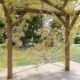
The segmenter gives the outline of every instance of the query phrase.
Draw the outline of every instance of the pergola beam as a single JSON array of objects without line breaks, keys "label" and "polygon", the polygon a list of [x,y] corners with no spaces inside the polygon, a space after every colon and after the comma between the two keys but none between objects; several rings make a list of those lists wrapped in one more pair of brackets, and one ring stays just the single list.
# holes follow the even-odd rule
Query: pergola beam
[{"label": "pergola beam", "polygon": [[63,4],[62,8],[66,8],[65,7],[67,4],[69,0],[64,0],[64,4]]},{"label": "pergola beam", "polygon": [[75,14],[73,19],[71,23],[71,28],[69,29],[72,29],[78,18],[80,14],[80,11],[77,11],[76,14]]},{"label": "pergola beam", "polygon": [[[66,22],[62,17],[60,14],[55,13],[56,17],[61,21],[64,26],[65,28],[66,26]],[[65,15],[64,18],[66,17]]]},{"label": "pergola beam", "polygon": [[53,7],[59,10],[59,11],[63,11],[62,8],[61,8],[56,5],[55,5],[48,0],[39,0],[42,1],[44,3],[48,4],[48,5]]},{"label": "pergola beam", "polygon": [[28,13],[26,12],[35,13],[41,13],[45,14],[52,15],[55,13],[62,15],[67,15],[63,12],[57,11],[51,11],[40,9],[28,8],[15,8],[14,10],[19,13]]},{"label": "pergola beam", "polygon": [[44,3],[48,4],[48,5],[53,7],[54,8],[55,8],[60,11],[66,13],[64,14],[68,14],[64,11],[64,8],[66,5],[68,1],[65,0],[64,3],[63,7],[59,7],[59,6],[52,3],[48,0],[39,0],[42,1]]}]

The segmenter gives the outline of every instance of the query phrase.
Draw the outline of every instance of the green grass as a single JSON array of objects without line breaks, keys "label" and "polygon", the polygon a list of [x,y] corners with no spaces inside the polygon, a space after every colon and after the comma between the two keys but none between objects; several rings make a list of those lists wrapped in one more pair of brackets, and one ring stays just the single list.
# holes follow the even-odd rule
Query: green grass
[{"label": "green grass", "polygon": [[[46,51],[46,60],[42,57],[44,57],[42,53],[42,51],[39,56],[35,55],[37,54],[35,50],[34,52],[34,49],[29,48],[25,49],[18,49],[14,48],[13,51],[13,66],[20,66],[32,64],[36,64],[44,62],[48,61],[46,62],[48,62],[50,58],[52,58],[53,54],[54,55],[53,52],[54,54],[57,50],[58,49],[54,49],[52,48]],[[80,44],[72,44],[71,47],[71,51],[70,49],[71,55],[71,60],[79,63],[80,61]],[[7,50],[5,47],[4,49],[0,49],[0,68],[5,68],[7,64]],[[61,58],[57,58],[56,60],[55,58],[55,61],[61,61],[62,59]],[[53,58],[54,59],[54,57]]]},{"label": "green grass", "polygon": [[72,44],[71,47],[71,60],[76,62],[80,63],[80,44]]}]

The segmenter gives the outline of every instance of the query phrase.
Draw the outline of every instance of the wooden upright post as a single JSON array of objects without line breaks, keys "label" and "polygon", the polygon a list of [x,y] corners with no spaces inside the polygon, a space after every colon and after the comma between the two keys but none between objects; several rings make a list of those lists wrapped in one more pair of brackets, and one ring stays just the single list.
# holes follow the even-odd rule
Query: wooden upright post
[{"label": "wooden upright post", "polygon": [[8,73],[8,79],[12,78],[12,29],[10,25],[8,27],[8,46],[7,44],[8,48],[8,69],[7,67],[8,71],[7,69]]},{"label": "wooden upright post", "polygon": [[59,14],[55,14],[57,17],[63,24],[65,28],[65,53],[64,51],[65,58],[65,62],[64,60],[65,64],[65,69],[67,72],[70,68],[70,43],[69,39],[70,35],[70,26],[71,28],[70,20],[70,16],[68,15],[64,16],[64,18],[61,18],[63,17]]},{"label": "wooden upright post", "polygon": [[70,48],[69,35],[70,35],[67,27],[65,29],[65,69],[67,72],[70,68]]},{"label": "wooden upright post", "polygon": [[66,20],[65,33],[65,70],[68,71],[70,70],[70,38],[69,40],[70,36],[70,16],[68,16],[70,15],[66,16]]},{"label": "wooden upright post", "polygon": [[4,3],[4,0],[0,0],[0,1],[2,4],[4,11],[5,15],[4,16],[6,17],[7,27],[7,34],[8,32],[7,36],[8,34],[7,38],[8,42],[7,46],[8,54],[7,61],[8,59],[7,63],[8,63],[7,67],[8,71],[7,69],[8,75],[7,74],[8,78],[8,79],[12,78],[12,26],[13,28],[12,24],[12,20],[10,16],[10,11],[9,10]]}]

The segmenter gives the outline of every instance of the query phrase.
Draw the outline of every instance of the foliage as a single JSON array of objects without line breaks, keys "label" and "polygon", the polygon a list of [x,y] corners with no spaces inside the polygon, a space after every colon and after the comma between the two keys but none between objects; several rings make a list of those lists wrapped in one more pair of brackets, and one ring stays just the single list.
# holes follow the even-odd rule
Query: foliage
[{"label": "foliage", "polygon": [[[44,53],[40,52],[40,53],[35,50],[34,48],[20,49],[13,48],[13,66],[17,67],[15,66],[21,66],[33,64],[40,64],[46,61],[48,62],[49,59],[51,62],[51,58],[53,58],[53,60],[58,61],[64,60],[63,59],[52,57],[55,55],[52,53],[56,53],[59,49],[58,48],[54,48],[50,49],[50,47],[47,51],[46,49],[46,59],[45,59],[43,54],[45,53],[43,52]],[[80,57],[79,51],[80,53],[80,44],[72,44],[71,47],[70,51],[71,53],[71,60],[76,62],[80,63],[80,59],[79,55]],[[1,50],[0,48],[0,53],[3,53],[1,54],[0,55],[0,69],[7,67],[7,49],[5,48]]]},{"label": "foliage", "polygon": [[[54,47],[58,48],[62,47],[60,46],[63,45],[64,41],[64,32],[63,34],[64,28],[62,27],[59,29],[54,28],[54,30],[51,26],[49,27],[44,27],[39,29],[37,33],[37,35],[41,35],[41,37],[43,41],[41,43],[37,44],[35,44],[34,48],[39,51],[44,51],[49,48],[51,47],[55,48]],[[58,24],[52,25],[54,24],[50,24],[55,27],[55,25],[56,25]],[[58,25],[58,27],[59,27],[59,26]],[[45,51],[45,53],[46,53],[46,52]]]},{"label": "foliage", "polygon": [[74,42],[76,44],[80,44],[80,37],[75,37]]},{"label": "foliage", "polygon": [[2,20],[0,20],[0,29],[4,27],[4,24]]},{"label": "foliage", "polygon": [[[55,11],[59,11],[55,8],[55,6],[52,7],[45,3],[40,1],[40,0],[37,1],[37,0],[32,1],[34,0],[5,0],[5,5],[8,9],[9,13],[10,11],[10,16],[11,16],[13,23],[12,21],[13,24],[17,22],[19,19],[19,18],[23,17],[23,15],[24,14],[24,15],[25,17],[26,13],[25,14],[23,13],[18,13],[20,14],[20,17],[16,18],[16,10],[15,12],[16,8],[21,9],[23,9],[27,7],[27,8],[31,8],[42,9],[43,7],[43,11],[45,8],[45,10],[49,10],[53,12]],[[22,27],[25,25],[26,21],[26,19],[24,18],[23,19],[20,23],[19,21],[19,24],[13,27],[13,42],[14,42],[18,45],[20,45],[21,41],[20,40],[21,37],[24,38],[23,40],[21,39],[24,44],[30,42],[32,38],[33,40],[33,42],[36,43],[39,41],[37,39],[41,38],[40,37],[40,36],[35,34],[35,33],[37,29],[35,26],[35,30],[36,29],[34,33],[34,29],[32,32],[33,36],[29,34],[31,34],[31,30],[30,32],[27,30],[25,31],[24,29],[24,32]],[[67,12],[67,13],[71,15],[72,12],[73,14],[73,11],[75,15],[76,9],[75,11],[75,7],[78,3],[79,5],[78,0],[74,0],[72,1],[70,0],[67,4],[63,10]],[[50,0],[50,2],[54,5],[59,6],[57,7],[62,7],[64,3],[64,0],[55,0],[57,1],[53,0]],[[32,22],[29,21],[26,23],[31,25],[30,26],[28,25],[26,26],[30,28],[26,28],[29,29],[31,28],[29,27],[33,25],[33,24],[34,23],[30,24]],[[27,34],[29,39],[27,41],[26,38],[23,36],[27,36]],[[17,30],[19,31],[15,31],[15,29]],[[25,33],[28,32],[28,34]],[[54,22],[53,24],[55,25]],[[68,13],[69,11],[70,13]],[[57,27],[56,25],[55,27]],[[20,34],[22,35],[19,35]],[[35,37],[37,38],[34,38]]]},{"label": "foliage", "polygon": [[5,41],[7,37],[5,28],[5,24],[6,24],[1,18],[0,23],[0,44],[5,42]]},{"label": "foliage", "polygon": [[37,43],[41,41],[40,35],[38,35],[36,34],[39,28],[40,29],[43,25],[43,16],[41,15],[37,15],[35,16],[31,16],[31,18],[26,20],[26,25],[24,27],[23,31],[25,35],[25,36],[21,38],[23,45],[25,45],[31,43]]},{"label": "foliage", "polygon": [[60,23],[53,21],[51,24],[51,28],[53,29],[60,30],[62,26]]}]

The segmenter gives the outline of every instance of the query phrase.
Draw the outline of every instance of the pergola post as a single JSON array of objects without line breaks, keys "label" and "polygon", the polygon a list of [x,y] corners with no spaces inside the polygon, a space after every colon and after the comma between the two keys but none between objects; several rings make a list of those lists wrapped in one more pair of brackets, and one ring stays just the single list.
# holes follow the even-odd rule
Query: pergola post
[{"label": "pergola post", "polygon": [[70,70],[70,47],[69,36],[70,34],[67,27],[65,29],[65,70],[68,71]]},{"label": "pergola post", "polygon": [[[64,63],[65,61],[65,70],[68,71],[69,71],[70,67],[70,40],[69,42],[70,34],[70,26],[71,28],[70,21],[70,16],[68,15],[61,16],[60,14],[55,14],[57,18],[61,21],[64,26],[65,30],[65,34],[64,32],[65,36],[64,34],[65,38],[65,48],[64,52],[65,58]],[[63,19],[63,17],[64,17],[64,18]]]},{"label": "pergola post", "polygon": [[70,17],[71,16],[67,15],[65,21],[66,22],[65,29],[65,70],[68,71],[70,70],[70,38],[69,40],[70,36],[70,26],[71,28],[70,21]]},{"label": "pergola post", "polygon": [[8,42],[7,47],[8,54],[7,59],[7,67],[8,71],[7,69],[7,75],[8,79],[12,78],[12,29],[13,25],[12,27],[12,21],[9,10],[5,5],[4,2],[4,0],[0,0],[0,2],[2,5],[5,15],[4,15],[6,19],[7,25],[7,38]]},{"label": "pergola post", "polygon": [[12,78],[12,29],[10,25],[8,25],[8,31],[7,29],[8,35],[8,45],[7,43],[8,49],[8,54],[7,61],[8,59],[8,63],[7,70],[8,68],[7,72],[8,70],[7,74],[8,73],[7,77],[8,75],[8,79]]}]

